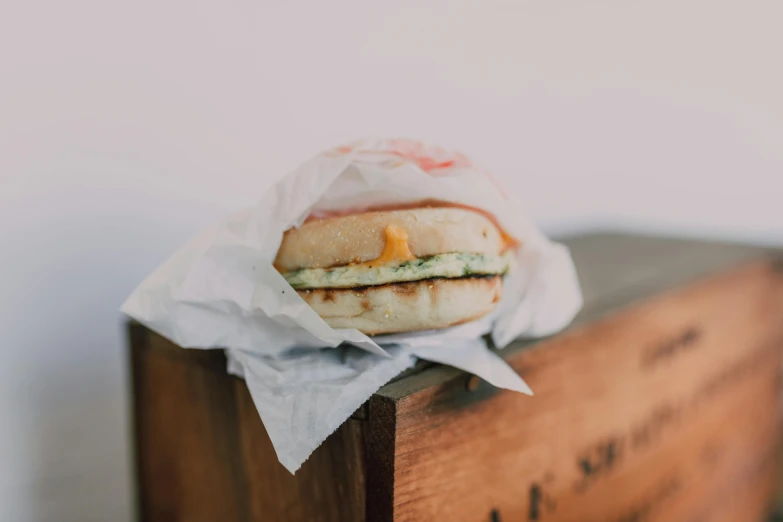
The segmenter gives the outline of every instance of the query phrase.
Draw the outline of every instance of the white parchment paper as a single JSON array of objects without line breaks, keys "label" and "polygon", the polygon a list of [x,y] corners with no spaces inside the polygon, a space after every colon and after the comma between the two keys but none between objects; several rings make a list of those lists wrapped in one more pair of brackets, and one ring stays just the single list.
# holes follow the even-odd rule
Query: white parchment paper
[{"label": "white parchment paper", "polygon": [[[548,335],[568,325],[582,304],[580,289],[568,249],[547,239],[519,210],[519,205],[486,173],[461,154],[407,140],[366,140],[323,152],[279,180],[255,206],[235,214],[200,233],[143,281],[122,305],[123,312],[184,348],[226,348],[231,372],[244,378],[281,463],[293,474],[319,444],[380,387],[415,362],[416,357],[454,366],[477,375],[495,386],[531,394],[526,384],[503,360],[488,349],[481,337],[489,332],[497,346],[502,348],[515,338]],[[301,225],[307,217],[413,202],[436,200],[474,207],[491,213],[506,232],[520,241],[516,269],[505,278],[502,299],[492,316],[460,326],[436,331],[369,337],[356,330],[332,329],[300,297],[272,265],[285,230]]]}]

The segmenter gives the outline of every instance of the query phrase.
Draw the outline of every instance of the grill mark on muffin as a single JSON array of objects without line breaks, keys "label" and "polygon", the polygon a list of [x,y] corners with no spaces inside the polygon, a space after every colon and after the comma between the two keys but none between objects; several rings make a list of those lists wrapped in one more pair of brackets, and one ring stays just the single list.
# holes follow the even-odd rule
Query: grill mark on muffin
[{"label": "grill mark on muffin", "polygon": [[[467,292],[482,292],[481,302],[487,304],[477,308],[482,310],[465,317],[453,318],[438,324],[437,328],[444,328],[470,322],[486,315],[496,305],[488,303],[502,292],[502,276],[474,276],[458,278],[437,278],[445,281],[413,282],[394,283],[364,287],[360,293],[350,289],[334,289],[296,290],[327,322],[351,320],[362,317],[367,318],[354,326],[368,335],[379,335],[404,331],[418,331],[433,328],[430,324],[411,324],[403,330],[398,325],[384,296],[380,298],[372,293],[375,288],[382,294],[385,286],[390,286],[386,291],[396,294],[391,300],[397,302],[397,306],[404,308],[408,306],[419,307],[437,307],[437,297],[442,291],[449,295],[451,287],[448,281],[455,281],[459,279],[471,279],[460,284]],[[397,294],[394,289],[394,285],[399,286],[405,285],[417,290],[410,296]],[[328,293],[334,297],[334,302],[325,303],[324,296]],[[429,304],[417,298],[429,294]],[[495,278],[484,282],[489,277]],[[423,283],[416,288],[416,283]],[[368,304],[370,309],[365,309]],[[384,310],[388,316],[384,316]]]},{"label": "grill mark on muffin", "polygon": [[322,298],[324,302],[334,302],[336,297],[335,295],[335,291],[331,289],[322,289],[324,290],[323,297],[324,298]]},{"label": "grill mark on muffin", "polygon": [[391,283],[388,285],[392,292],[398,295],[406,296],[410,296],[415,294],[418,290],[416,283],[419,282],[406,282],[404,283]]}]

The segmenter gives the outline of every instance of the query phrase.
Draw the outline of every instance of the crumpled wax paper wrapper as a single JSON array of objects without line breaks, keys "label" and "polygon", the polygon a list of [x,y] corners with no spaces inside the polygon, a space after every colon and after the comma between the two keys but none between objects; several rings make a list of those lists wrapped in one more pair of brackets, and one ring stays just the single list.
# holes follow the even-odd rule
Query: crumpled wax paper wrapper
[{"label": "crumpled wax paper wrapper", "polygon": [[[293,474],[318,445],[384,384],[415,363],[416,357],[456,367],[476,375],[498,387],[533,394],[521,378],[499,357],[489,350],[481,336],[489,333],[499,349],[518,337],[537,337],[551,334],[568,325],[582,305],[580,288],[570,254],[564,246],[550,242],[519,210],[519,206],[488,173],[477,167],[465,155],[407,140],[366,140],[322,152],[278,181],[255,206],[237,213],[198,234],[136,288],[123,305],[121,311],[184,348],[226,348],[229,372],[244,378],[281,463]],[[508,234],[521,241],[515,269],[504,278],[503,298],[493,313],[477,321],[441,330],[370,337],[354,329],[331,329],[272,266],[285,230],[300,226],[308,216],[321,216],[411,203],[433,199],[489,211]]]}]

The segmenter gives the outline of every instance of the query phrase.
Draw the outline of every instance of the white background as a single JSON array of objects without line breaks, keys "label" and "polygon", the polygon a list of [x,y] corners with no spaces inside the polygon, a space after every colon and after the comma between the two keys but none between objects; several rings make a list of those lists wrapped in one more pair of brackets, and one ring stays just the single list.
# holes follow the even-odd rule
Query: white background
[{"label": "white background", "polygon": [[0,430],[0,521],[125,521],[131,518],[126,351],[118,306],[134,285],[194,232],[227,212],[254,202],[271,181],[321,149],[366,135],[420,137],[466,151],[507,181],[532,216],[550,231],[619,227],[783,243],[783,3],[776,1],[520,1],[302,2],[251,0],[129,1],[26,1],[0,6]]}]

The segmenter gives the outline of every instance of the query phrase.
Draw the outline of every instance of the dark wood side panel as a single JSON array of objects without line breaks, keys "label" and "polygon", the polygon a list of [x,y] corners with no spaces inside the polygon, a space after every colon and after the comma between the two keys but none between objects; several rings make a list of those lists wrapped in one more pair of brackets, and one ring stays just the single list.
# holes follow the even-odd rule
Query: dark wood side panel
[{"label": "dark wood side panel", "polygon": [[226,373],[226,359],[221,351],[184,350],[135,323],[130,328],[134,393],[135,447],[138,483],[139,515],[142,522],[213,522],[219,520],[246,522],[276,521],[357,522],[365,520],[365,481],[364,420],[349,420],[323,443],[296,474],[292,475],[280,465],[244,382]]},{"label": "dark wood side panel", "polygon": [[395,448],[397,405],[395,400],[375,395],[369,400],[367,446],[367,521],[372,522],[391,522],[394,517]]},{"label": "dark wood side panel", "polygon": [[249,483],[249,502],[253,521],[297,521],[329,522],[338,521],[359,522],[364,520],[365,498],[365,477],[364,433],[365,421],[351,419],[346,422],[319,447],[293,476],[279,464],[272,445],[244,384],[240,379],[232,379],[238,399],[241,423],[240,431],[242,457]]},{"label": "dark wood side panel", "polygon": [[237,428],[239,421],[234,391],[225,372],[225,359],[220,352],[196,352],[181,354],[164,340],[138,325],[131,325],[136,454],[140,519],[145,522],[235,520],[245,522],[250,520],[247,499],[248,487],[241,460],[241,449],[238,443]]}]

